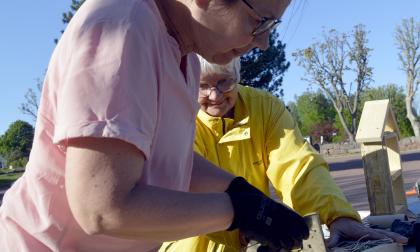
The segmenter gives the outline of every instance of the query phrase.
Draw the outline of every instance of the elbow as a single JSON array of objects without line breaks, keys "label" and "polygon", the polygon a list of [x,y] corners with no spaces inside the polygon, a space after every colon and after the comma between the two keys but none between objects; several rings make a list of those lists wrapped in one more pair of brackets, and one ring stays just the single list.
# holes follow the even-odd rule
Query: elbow
[{"label": "elbow", "polygon": [[120,212],[113,209],[108,209],[107,211],[103,209],[99,209],[92,206],[88,207],[85,207],[78,205],[80,207],[71,207],[73,215],[77,223],[82,230],[88,235],[106,235],[113,232],[111,231],[119,228],[118,227],[121,223],[121,217],[116,213]]},{"label": "elbow", "polygon": [[71,212],[76,222],[81,229],[88,235],[105,235],[109,234],[123,226],[122,209],[120,204],[106,202],[100,202],[93,200],[86,200],[78,198],[76,199],[69,196],[69,204]]},{"label": "elbow", "polygon": [[77,215],[75,215],[76,222],[77,222],[82,230],[88,235],[96,235],[105,234],[106,232],[103,223],[103,215],[99,214],[85,214],[85,215],[77,217]]},{"label": "elbow", "polygon": [[69,197],[69,204],[71,212],[76,222],[81,229],[88,235],[108,235],[112,234],[124,226],[124,219],[122,214],[123,210],[123,205],[121,201],[116,202],[92,200],[88,200],[77,198]]}]

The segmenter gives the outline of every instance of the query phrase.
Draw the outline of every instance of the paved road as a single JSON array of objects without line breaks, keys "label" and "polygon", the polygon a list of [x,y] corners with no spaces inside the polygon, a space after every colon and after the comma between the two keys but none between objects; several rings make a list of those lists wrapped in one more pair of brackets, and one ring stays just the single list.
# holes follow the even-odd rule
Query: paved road
[{"label": "paved road", "polygon": [[[369,210],[366,186],[363,171],[363,166],[362,161],[359,155],[354,155],[356,156],[348,157],[331,158],[327,160],[330,165],[330,171],[337,184],[342,188],[347,198],[357,210]],[[402,153],[401,157],[402,159],[403,177],[406,190],[410,189],[416,181],[420,179],[420,150]]]}]

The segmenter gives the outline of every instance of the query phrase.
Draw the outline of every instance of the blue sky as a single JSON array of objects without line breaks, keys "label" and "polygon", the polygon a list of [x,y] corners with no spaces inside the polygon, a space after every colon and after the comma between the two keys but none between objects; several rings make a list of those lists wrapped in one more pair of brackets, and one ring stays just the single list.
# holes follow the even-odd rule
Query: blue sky
[{"label": "blue sky", "polygon": [[[368,47],[372,48],[370,60],[370,66],[373,67],[373,87],[390,83],[394,83],[398,85],[405,85],[405,78],[404,74],[400,69],[400,63],[397,55],[398,51],[395,44],[394,35],[396,26],[400,24],[402,19],[413,17],[420,22],[420,0],[402,0],[398,1],[392,0],[321,0],[317,1],[311,0],[294,0],[283,18],[283,21],[279,29],[280,37],[287,45],[286,51],[288,60],[291,62],[291,66],[285,75],[283,83],[284,93],[284,100],[287,102],[294,99],[295,95],[300,94],[308,89],[310,85],[300,79],[304,74],[303,69],[296,64],[290,54],[298,49],[304,49],[321,38],[323,29],[328,30],[333,28],[341,32],[350,32],[356,24],[364,24],[367,31],[371,31],[368,35]],[[417,106],[420,106],[419,100],[417,97]]]},{"label": "blue sky", "polygon": [[[374,69],[374,86],[381,85],[392,82],[401,85],[405,83],[404,73],[400,71],[396,48],[393,36],[396,26],[404,18],[415,17],[418,21],[420,17],[420,0],[414,0],[349,0],[345,1],[339,0],[293,0],[292,4],[283,18],[283,22],[279,29],[280,36],[287,45],[287,54],[292,64],[284,78],[284,98],[286,102],[293,100],[295,95],[299,95],[308,88],[308,84],[300,80],[303,72],[294,62],[290,55],[297,49],[304,48],[314,42],[313,38],[320,38],[323,28],[334,28],[341,32],[350,32],[354,25],[363,23],[370,32],[369,37],[369,46],[374,49],[370,58],[371,65]],[[55,45],[53,40],[60,35],[60,30],[64,27],[61,21],[62,12],[69,10],[71,0],[43,0],[33,1],[13,0],[3,2],[0,20],[0,134],[4,133],[12,122],[19,119],[33,123],[29,117],[22,115],[18,109],[19,105],[24,101],[24,95],[29,88],[35,88],[37,78],[42,77],[47,67],[48,62]]]}]

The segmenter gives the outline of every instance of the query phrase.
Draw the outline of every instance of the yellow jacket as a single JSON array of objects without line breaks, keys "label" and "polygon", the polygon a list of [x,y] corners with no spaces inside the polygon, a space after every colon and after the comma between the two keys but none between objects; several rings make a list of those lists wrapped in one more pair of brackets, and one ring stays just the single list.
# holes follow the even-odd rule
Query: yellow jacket
[{"label": "yellow jacket", "polygon": [[[342,192],[336,185],[329,173],[328,166],[322,157],[305,141],[291,116],[279,99],[266,92],[249,87],[245,87],[238,84],[239,92],[238,100],[235,105],[234,119],[227,118],[213,117],[200,110],[196,121],[197,125],[195,143],[195,150],[216,165],[237,176],[241,176],[266,194],[270,196],[269,181],[277,196],[284,202],[302,215],[314,212],[318,212],[323,223],[329,224],[338,217],[348,217],[360,220],[359,216],[346,199]],[[160,251],[239,251],[240,247],[237,230],[230,232],[220,232],[164,244]]]}]

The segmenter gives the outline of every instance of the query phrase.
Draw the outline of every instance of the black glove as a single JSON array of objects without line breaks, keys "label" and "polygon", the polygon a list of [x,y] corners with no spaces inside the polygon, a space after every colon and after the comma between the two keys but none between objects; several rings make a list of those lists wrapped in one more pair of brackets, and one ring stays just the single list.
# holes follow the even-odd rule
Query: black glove
[{"label": "black glove", "polygon": [[231,225],[227,230],[230,231],[239,228],[242,233],[248,238],[259,242],[271,248],[278,249],[284,248],[289,250],[302,247],[302,240],[308,238],[309,234],[309,230],[304,219],[298,214],[283,204],[275,202],[260,191],[251,185],[243,177],[236,177],[230,184],[228,188],[225,192],[230,196],[234,210],[234,219]]}]

